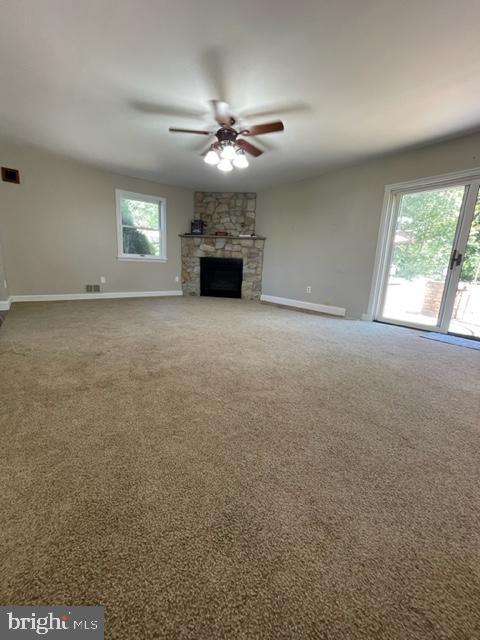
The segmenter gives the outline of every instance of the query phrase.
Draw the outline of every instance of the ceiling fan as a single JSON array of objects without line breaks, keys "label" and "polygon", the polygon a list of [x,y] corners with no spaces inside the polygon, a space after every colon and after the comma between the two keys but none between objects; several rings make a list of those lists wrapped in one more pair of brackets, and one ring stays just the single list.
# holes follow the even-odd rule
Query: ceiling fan
[{"label": "ceiling fan", "polygon": [[276,121],[244,128],[235,128],[236,120],[231,114],[229,107],[225,102],[217,100],[212,101],[215,120],[221,127],[216,131],[188,129],[170,127],[169,131],[210,136],[215,135],[216,139],[210,146],[203,159],[206,163],[217,167],[221,171],[227,172],[232,170],[234,166],[239,169],[246,168],[249,164],[245,152],[255,157],[261,155],[264,151],[243,138],[250,136],[262,135],[285,130],[282,121]]}]

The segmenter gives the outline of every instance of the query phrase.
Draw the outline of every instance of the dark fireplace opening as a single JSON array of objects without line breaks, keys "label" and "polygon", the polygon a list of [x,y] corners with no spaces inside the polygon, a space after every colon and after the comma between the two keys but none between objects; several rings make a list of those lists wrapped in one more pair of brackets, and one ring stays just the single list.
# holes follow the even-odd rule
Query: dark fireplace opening
[{"label": "dark fireplace opening", "polygon": [[200,257],[200,290],[201,296],[213,296],[220,297],[241,298],[241,293],[243,270],[243,260],[236,258],[228,258]]}]

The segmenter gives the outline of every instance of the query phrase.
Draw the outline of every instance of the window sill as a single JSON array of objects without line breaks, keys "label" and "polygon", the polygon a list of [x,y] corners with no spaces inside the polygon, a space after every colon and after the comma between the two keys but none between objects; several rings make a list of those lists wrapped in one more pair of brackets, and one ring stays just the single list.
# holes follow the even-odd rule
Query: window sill
[{"label": "window sill", "polygon": [[122,261],[142,262],[161,263],[166,263],[168,259],[160,257],[137,256],[125,256],[117,256],[117,260]]}]

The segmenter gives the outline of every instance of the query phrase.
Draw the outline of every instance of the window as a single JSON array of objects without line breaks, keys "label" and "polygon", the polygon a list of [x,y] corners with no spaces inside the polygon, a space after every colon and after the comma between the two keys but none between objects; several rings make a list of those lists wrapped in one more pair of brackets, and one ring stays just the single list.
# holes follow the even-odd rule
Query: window
[{"label": "window", "polygon": [[125,260],[149,260],[166,261],[166,222],[165,199],[158,197],[116,190],[117,233],[118,241],[118,258]]}]

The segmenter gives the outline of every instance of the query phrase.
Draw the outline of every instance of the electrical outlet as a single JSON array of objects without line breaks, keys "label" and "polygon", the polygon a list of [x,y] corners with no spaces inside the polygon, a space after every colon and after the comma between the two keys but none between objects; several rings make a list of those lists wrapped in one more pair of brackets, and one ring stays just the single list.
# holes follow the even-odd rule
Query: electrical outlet
[{"label": "electrical outlet", "polygon": [[175,282],[179,282],[179,276],[176,276],[175,278]]},{"label": "electrical outlet", "polygon": [[310,294],[311,292],[311,287],[310,285],[306,287],[306,293]]},{"label": "electrical outlet", "polygon": [[8,280],[4,279],[3,284],[4,284],[4,288],[6,289],[8,288],[7,281]]},{"label": "electrical outlet", "polygon": [[105,284],[106,282],[106,277],[104,276],[100,276],[100,282],[101,284]]}]

